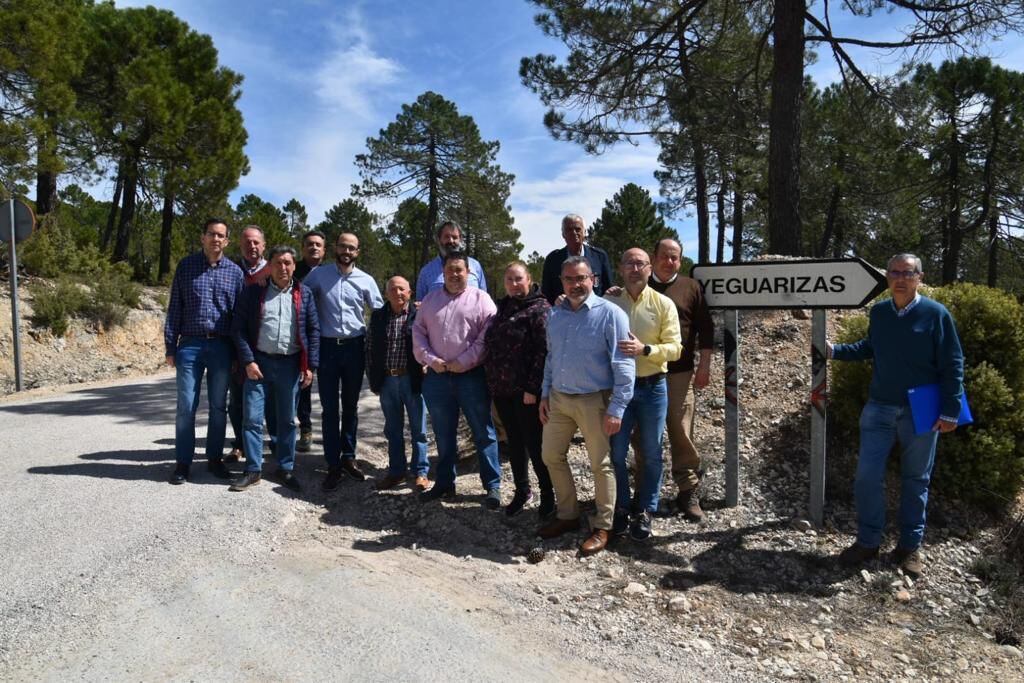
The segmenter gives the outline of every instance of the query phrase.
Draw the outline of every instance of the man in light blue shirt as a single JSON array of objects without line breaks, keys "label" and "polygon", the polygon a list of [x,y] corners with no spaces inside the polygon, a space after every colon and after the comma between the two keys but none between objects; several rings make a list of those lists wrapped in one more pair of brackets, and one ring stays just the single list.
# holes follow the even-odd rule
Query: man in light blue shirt
[{"label": "man in light blue shirt", "polygon": [[[461,228],[458,224],[452,221],[445,221],[439,228],[436,238],[440,255],[423,266],[417,278],[415,296],[417,301],[422,301],[429,292],[443,288],[445,284],[443,262],[449,252],[458,252],[463,251]],[[475,287],[487,291],[486,282],[483,270],[479,262],[471,257],[467,257],[469,268],[468,286]]]},{"label": "man in light blue shirt", "polygon": [[[303,283],[313,294],[318,311],[321,335],[318,387],[323,411],[322,416],[324,451],[329,470],[323,484],[324,491],[332,491],[338,487],[343,473],[358,481],[366,479],[355,462],[358,404],[365,366],[364,346],[366,310],[380,307],[384,303],[373,277],[354,266],[360,249],[357,236],[351,233],[341,233],[335,245],[336,263],[320,265],[308,274]],[[339,430],[339,389],[341,401]]]},{"label": "man in light blue shirt", "polygon": [[579,512],[574,479],[567,460],[568,449],[577,427],[585,439],[595,483],[596,516],[591,525],[594,531],[581,545],[580,555],[590,555],[605,549],[612,526],[615,501],[616,480],[610,457],[610,437],[619,431],[623,414],[632,397],[635,377],[635,362],[620,349],[619,344],[629,339],[629,320],[621,308],[599,297],[593,292],[594,276],[589,262],[582,256],[572,256],[565,260],[560,273],[566,299],[553,309],[547,327],[547,353],[539,412],[543,425],[542,457],[550,472],[557,500],[557,519],[537,530],[541,538],[553,538],[579,528]]}]

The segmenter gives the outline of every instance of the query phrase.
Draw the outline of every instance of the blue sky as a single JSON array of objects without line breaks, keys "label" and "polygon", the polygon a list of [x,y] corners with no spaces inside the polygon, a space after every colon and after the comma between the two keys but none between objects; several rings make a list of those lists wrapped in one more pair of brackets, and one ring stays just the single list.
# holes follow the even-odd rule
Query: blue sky
[{"label": "blue sky", "polygon": [[[519,59],[540,52],[562,54],[562,45],[543,36],[532,20],[537,8],[524,0],[376,0],[370,3],[335,0],[164,0],[153,2],[117,1],[118,7],[150,4],[173,11],[193,28],[214,38],[222,63],[245,76],[240,104],[248,131],[251,169],[231,198],[252,192],[280,206],[294,196],[307,207],[311,224],[322,220],[324,211],[349,196],[350,185],[358,179],[353,160],[365,147],[365,140],[393,121],[401,106],[430,89],[455,102],[461,113],[474,117],[484,139],[500,141],[499,165],[517,176],[510,201],[525,253],[562,247],[559,224],[564,213],[580,213],[589,223],[600,214],[601,206],[626,182],[635,182],[659,197],[654,175],[658,150],[653,144],[619,145],[599,156],[586,155],[578,145],[553,140],[543,125],[544,107],[518,80]],[[992,57],[1009,68],[1024,69],[1024,53],[1019,36],[991,46]],[[857,19],[859,35],[892,36],[900,17],[885,14],[867,24]],[[867,71],[891,72],[900,61],[892,56],[863,55],[858,59]],[[831,57],[823,55],[809,73],[821,85],[839,76]],[[685,218],[673,224],[683,238],[685,254],[696,255],[695,221]],[[383,204],[372,207],[382,214],[393,210],[393,206]]]}]

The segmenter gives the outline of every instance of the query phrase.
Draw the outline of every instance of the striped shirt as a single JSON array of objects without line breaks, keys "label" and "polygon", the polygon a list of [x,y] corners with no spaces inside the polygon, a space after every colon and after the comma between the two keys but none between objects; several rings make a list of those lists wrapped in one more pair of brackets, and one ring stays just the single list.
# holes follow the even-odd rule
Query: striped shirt
[{"label": "striped shirt", "polygon": [[215,335],[230,336],[232,315],[236,300],[243,287],[243,274],[241,268],[224,256],[215,264],[210,265],[204,252],[200,251],[184,258],[178,263],[172,283],[164,333],[166,356],[174,355],[177,349],[179,337]]}]

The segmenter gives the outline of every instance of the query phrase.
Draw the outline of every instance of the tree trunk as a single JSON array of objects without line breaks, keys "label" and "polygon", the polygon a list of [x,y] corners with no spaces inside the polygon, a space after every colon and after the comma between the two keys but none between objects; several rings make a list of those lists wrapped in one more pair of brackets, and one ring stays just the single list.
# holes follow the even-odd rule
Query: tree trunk
[{"label": "tree trunk", "polygon": [[57,192],[57,174],[51,171],[39,171],[37,175],[36,198],[36,211],[37,215],[44,215],[50,213],[54,208],[56,204]]},{"label": "tree trunk", "polygon": [[127,260],[131,230],[134,218],[136,204],[137,184],[138,180],[137,176],[138,168],[136,159],[129,159],[126,164],[121,213],[118,223],[112,261],[118,262]]},{"label": "tree trunk", "polygon": [[726,195],[728,190],[725,179],[724,168],[721,172],[721,180],[716,192],[717,242],[715,263],[724,263],[724,255],[726,224]]},{"label": "tree trunk", "polygon": [[817,251],[815,256],[822,257],[827,253],[829,243],[835,230],[836,219],[841,195],[841,190],[838,183],[834,185],[826,215],[826,221]]},{"label": "tree trunk", "polygon": [[101,237],[100,245],[102,251],[106,251],[112,238],[117,219],[123,186],[123,177],[122,164],[119,164],[114,191],[106,226]]},{"label": "tree trunk", "polygon": [[740,180],[737,176],[733,194],[733,227],[732,250],[732,262],[738,262],[742,261],[742,246],[744,223],[743,205],[744,201],[743,192],[741,186]]},{"label": "tree trunk", "polygon": [[768,171],[769,201],[768,251],[773,254],[798,255],[802,253],[802,227],[800,213],[800,162],[801,106],[804,70],[804,18],[806,7],[806,0],[775,0],[774,7],[772,88],[769,121],[769,167]]},{"label": "tree trunk", "polygon": [[957,134],[954,129],[950,146],[947,186],[948,211],[944,227],[942,245],[942,284],[946,285],[956,281],[960,249],[962,242],[962,236],[960,226],[961,212],[959,166],[959,146]]},{"label": "tree trunk", "polygon": [[37,139],[36,215],[44,215],[50,213],[56,205],[57,195],[57,172],[53,170],[56,160],[56,146],[54,142],[56,138],[52,128],[54,116],[48,112],[44,112],[42,118],[49,132],[42,132]]},{"label": "tree trunk", "polygon": [[999,212],[994,207],[990,212],[988,218],[989,235],[988,254],[987,285],[994,288],[997,286],[998,272],[998,251],[999,241],[998,236]]},{"label": "tree trunk", "polygon": [[161,280],[170,273],[171,241],[174,215],[174,194],[172,190],[166,189],[163,203],[158,272],[158,280]]},{"label": "tree trunk", "polygon": [[685,133],[689,139],[693,153],[695,199],[696,203],[698,224],[698,263],[710,263],[710,222],[707,187],[706,160],[707,156],[703,140],[699,131],[699,122],[693,112],[692,104],[698,101],[698,95],[691,80],[689,58],[685,38],[685,29],[683,18],[679,18],[676,38],[678,45],[680,69],[686,91],[685,102],[675,105],[681,107],[680,113],[684,123]]},{"label": "tree trunk", "polygon": [[[428,174],[428,210],[425,223],[423,227],[423,239],[420,263],[421,269],[430,259],[430,246],[433,240],[435,226],[438,213],[438,176],[436,154],[436,142],[432,136],[428,148],[428,152],[430,160],[430,166]],[[425,293],[416,292],[417,297],[421,300]]]}]

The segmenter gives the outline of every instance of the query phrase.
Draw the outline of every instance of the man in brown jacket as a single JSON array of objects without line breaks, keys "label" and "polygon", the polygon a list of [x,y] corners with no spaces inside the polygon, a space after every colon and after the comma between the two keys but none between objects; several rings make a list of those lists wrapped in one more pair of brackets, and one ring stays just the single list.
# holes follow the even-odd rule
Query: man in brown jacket
[{"label": "man in brown jacket", "polygon": [[[679,360],[668,363],[668,405],[667,424],[672,456],[672,476],[678,487],[677,508],[688,520],[696,522],[704,518],[696,491],[699,481],[700,459],[693,441],[694,407],[695,403],[694,388],[701,389],[708,385],[714,332],[713,323],[700,286],[695,279],[678,274],[682,252],[680,244],[671,238],[664,238],[655,245],[653,269],[649,284],[654,290],[670,298],[676,304],[684,350]],[[695,367],[695,349],[699,349],[699,359]]]}]

